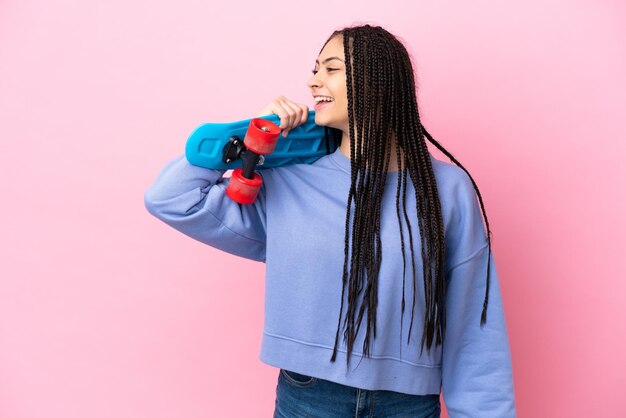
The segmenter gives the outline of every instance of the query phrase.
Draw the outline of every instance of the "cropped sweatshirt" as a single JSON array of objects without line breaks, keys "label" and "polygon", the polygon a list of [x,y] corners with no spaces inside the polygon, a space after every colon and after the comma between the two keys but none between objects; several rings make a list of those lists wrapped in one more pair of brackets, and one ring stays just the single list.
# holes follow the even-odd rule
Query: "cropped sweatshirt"
[{"label": "cropped sweatshirt", "polygon": [[[405,311],[401,318],[403,263],[396,203],[397,172],[388,172],[381,208],[382,261],[378,278],[377,333],[367,357],[362,353],[365,323],[357,335],[348,368],[346,364],[346,347],[340,331],[336,361],[331,362],[341,304],[347,199],[350,186],[351,160],[338,149],[310,164],[299,164],[258,170],[263,182],[256,201],[249,205],[241,205],[224,194],[230,178],[223,175],[226,171],[193,166],[181,155],[168,162],[145,193],[145,206],[152,215],[184,234],[221,251],[265,263],[264,327],[259,359],[268,365],[358,388],[370,390],[389,390],[409,394],[442,394],[450,417],[515,417],[515,406],[511,357],[504,312],[493,251],[490,256],[482,215],[471,180],[461,168],[430,156],[438,188],[445,232],[446,254],[446,327],[444,344],[420,351],[425,309],[421,252],[414,186],[407,178],[406,207],[413,231],[416,300],[410,339],[408,344],[414,286],[407,223],[403,221],[406,258]],[[487,262],[491,263],[487,321],[481,328],[480,319],[485,294]],[[342,316],[346,314],[348,293],[346,289]]]}]

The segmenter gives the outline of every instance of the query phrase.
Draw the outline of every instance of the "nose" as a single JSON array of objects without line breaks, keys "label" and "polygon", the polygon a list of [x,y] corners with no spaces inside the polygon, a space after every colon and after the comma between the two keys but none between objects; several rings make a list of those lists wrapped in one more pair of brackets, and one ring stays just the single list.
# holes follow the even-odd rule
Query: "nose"
[{"label": "nose", "polygon": [[321,83],[315,74],[309,80],[306,85],[310,88],[316,87],[319,88],[321,84]]}]

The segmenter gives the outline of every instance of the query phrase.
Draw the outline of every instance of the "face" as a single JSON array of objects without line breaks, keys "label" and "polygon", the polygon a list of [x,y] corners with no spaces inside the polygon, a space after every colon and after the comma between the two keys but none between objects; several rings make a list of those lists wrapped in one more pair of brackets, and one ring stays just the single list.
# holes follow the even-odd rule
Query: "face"
[{"label": "face", "polygon": [[349,127],[347,103],[346,75],[345,58],[343,46],[343,41],[341,36],[334,36],[326,45],[317,58],[313,72],[313,77],[306,83],[311,90],[313,97],[320,96],[330,97],[333,101],[315,101],[315,124],[322,126],[327,126],[339,129],[348,134]]}]

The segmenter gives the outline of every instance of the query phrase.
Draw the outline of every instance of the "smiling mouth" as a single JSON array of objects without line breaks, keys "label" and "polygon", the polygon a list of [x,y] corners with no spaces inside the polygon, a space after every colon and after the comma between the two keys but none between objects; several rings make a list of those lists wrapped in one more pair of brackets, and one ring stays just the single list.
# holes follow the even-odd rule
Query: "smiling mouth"
[{"label": "smiling mouth", "polygon": [[320,101],[316,103],[315,102],[314,109],[319,109],[324,108],[332,104],[334,102],[324,101]]},{"label": "smiling mouth", "polygon": [[313,97],[315,104],[317,104],[327,102],[332,102],[335,100],[332,97],[323,95],[318,95]]}]

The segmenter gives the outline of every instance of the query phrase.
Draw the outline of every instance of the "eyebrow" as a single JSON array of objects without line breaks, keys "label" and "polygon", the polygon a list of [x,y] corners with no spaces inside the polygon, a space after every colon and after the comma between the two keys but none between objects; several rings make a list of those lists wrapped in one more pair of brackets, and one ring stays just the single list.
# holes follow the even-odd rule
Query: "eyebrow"
[{"label": "eyebrow", "polygon": [[[339,57],[334,56],[332,57],[327,58],[321,63],[324,64],[329,61],[335,59],[340,61],[343,62]],[[314,61],[316,62],[314,63],[319,64],[319,61],[317,60]]]}]

